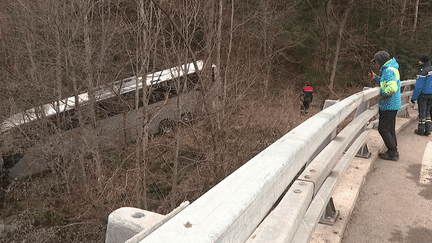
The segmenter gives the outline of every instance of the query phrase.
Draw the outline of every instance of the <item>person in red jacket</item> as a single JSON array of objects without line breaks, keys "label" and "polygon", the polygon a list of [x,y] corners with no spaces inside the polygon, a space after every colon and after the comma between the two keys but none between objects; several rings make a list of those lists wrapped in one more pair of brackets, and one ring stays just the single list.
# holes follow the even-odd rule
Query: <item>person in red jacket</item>
[{"label": "person in red jacket", "polygon": [[311,102],[312,102],[313,98],[313,89],[309,84],[305,84],[304,88],[303,86],[302,97],[302,101],[303,99],[301,110],[302,108],[302,112],[306,113],[307,115],[309,107]]}]

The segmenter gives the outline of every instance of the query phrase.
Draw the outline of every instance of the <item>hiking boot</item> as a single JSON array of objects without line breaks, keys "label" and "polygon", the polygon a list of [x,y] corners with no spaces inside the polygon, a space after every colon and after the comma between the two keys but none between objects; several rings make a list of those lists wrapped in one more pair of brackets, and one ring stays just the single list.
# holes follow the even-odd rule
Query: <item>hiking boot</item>
[{"label": "hiking boot", "polygon": [[432,124],[430,120],[426,120],[425,126],[425,130],[424,135],[427,136],[431,134],[431,126]]},{"label": "hiking boot", "polygon": [[418,129],[415,129],[414,133],[418,135],[424,135],[425,131],[425,122],[419,122],[418,127]]},{"label": "hiking boot", "polygon": [[382,159],[387,160],[397,161],[399,160],[399,156],[398,152],[392,153],[388,151],[384,153],[379,153],[379,157]]},{"label": "hiking boot", "polygon": [[416,130],[415,128],[414,133],[421,136],[425,134],[423,133],[417,129]]}]

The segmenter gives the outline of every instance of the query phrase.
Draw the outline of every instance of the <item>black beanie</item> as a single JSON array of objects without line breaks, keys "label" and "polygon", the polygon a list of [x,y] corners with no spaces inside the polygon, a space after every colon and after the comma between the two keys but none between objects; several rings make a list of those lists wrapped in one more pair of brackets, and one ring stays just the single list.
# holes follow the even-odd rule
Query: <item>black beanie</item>
[{"label": "black beanie", "polygon": [[418,59],[424,63],[428,63],[426,62],[430,61],[430,57],[427,55],[423,55]]},{"label": "black beanie", "polygon": [[377,52],[374,56],[374,61],[375,59],[378,63],[381,68],[389,59],[390,61],[390,56],[388,52],[384,51],[381,51]]}]

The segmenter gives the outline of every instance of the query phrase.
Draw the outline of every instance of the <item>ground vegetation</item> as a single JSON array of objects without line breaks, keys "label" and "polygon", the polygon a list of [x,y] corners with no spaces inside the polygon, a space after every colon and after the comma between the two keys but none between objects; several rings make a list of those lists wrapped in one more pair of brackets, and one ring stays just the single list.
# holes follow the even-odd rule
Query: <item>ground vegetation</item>
[{"label": "ground vegetation", "polygon": [[[325,99],[342,99],[374,84],[367,73],[375,68],[369,63],[376,51],[386,50],[400,62],[401,80],[416,78],[418,56],[431,53],[432,2],[424,0],[261,0],[181,0],[175,1],[153,0],[49,0],[41,1],[19,0],[0,0],[0,122],[22,111],[68,97],[75,97],[87,91],[91,102],[86,115],[77,107],[77,139],[65,139],[63,129],[65,119],[58,115],[54,120],[43,118],[20,130],[18,139],[11,142],[1,133],[0,152],[4,159],[11,154],[23,153],[30,147],[51,143],[62,144],[55,150],[44,150],[51,170],[19,180],[10,180],[6,169],[2,168],[1,181],[0,242],[100,242],[104,240],[107,216],[117,208],[125,206],[142,208],[165,215],[185,200],[192,202],[269,145],[306,119],[321,110]],[[119,141],[118,146],[106,149],[98,134],[98,112],[95,99],[95,87],[133,76],[142,76],[171,67],[199,60],[204,60],[204,69],[197,76],[200,87],[199,105],[193,122],[179,124],[170,133],[159,135],[148,134],[147,128],[154,116],[148,108],[153,90],[146,87],[126,101],[119,99],[122,109],[117,112],[125,114],[140,109],[143,127],[134,141]],[[299,96],[302,86],[307,83],[315,88],[315,95],[309,115],[301,116]],[[212,71],[212,64],[217,66],[216,72]]]}]

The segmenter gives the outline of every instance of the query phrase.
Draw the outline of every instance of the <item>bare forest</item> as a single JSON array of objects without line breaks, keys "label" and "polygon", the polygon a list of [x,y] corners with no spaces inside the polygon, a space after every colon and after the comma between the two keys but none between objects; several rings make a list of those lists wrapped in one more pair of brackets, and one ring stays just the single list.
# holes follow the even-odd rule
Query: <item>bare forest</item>
[{"label": "bare forest", "polygon": [[[342,99],[374,83],[367,74],[373,68],[370,61],[376,51],[386,50],[399,61],[402,80],[415,78],[418,66],[417,60],[423,54],[432,54],[432,2],[424,0],[118,0],[0,0],[0,123],[18,113],[47,104],[56,108],[55,101],[74,96],[75,107],[73,115],[64,113],[48,117],[42,115],[32,122],[0,134],[0,154],[3,160],[0,177],[0,242],[100,242],[104,241],[107,216],[120,207],[136,207],[166,215],[185,200],[192,202],[276,140],[321,109],[325,99]],[[156,88],[146,85],[127,96],[117,95],[111,99],[110,109],[98,102],[99,87],[132,77],[142,77],[189,62],[196,71],[201,62],[202,69],[190,77],[196,88],[194,109],[183,117],[182,106],[188,98],[187,82],[179,78],[173,79],[172,87],[177,93],[159,98],[155,107]],[[8,167],[19,157],[36,149],[46,162],[47,171],[12,180]],[[299,94],[306,83],[314,87],[314,99],[309,114],[301,116]],[[175,112],[172,121],[159,128],[158,132],[150,132],[159,115],[168,105]],[[125,124],[131,113],[139,126],[129,135]],[[107,125],[121,134],[107,138],[102,134]],[[121,125],[105,124],[103,119],[115,115]],[[89,95],[85,107],[78,102],[82,93]]]}]

